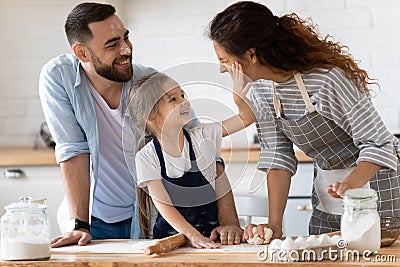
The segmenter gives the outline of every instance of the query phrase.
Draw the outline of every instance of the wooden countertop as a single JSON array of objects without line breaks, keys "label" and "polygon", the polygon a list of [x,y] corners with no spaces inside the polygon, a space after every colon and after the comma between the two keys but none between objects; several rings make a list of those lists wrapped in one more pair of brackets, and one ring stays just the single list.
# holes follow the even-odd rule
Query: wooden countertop
[{"label": "wooden countertop", "polygon": [[0,167],[37,166],[55,165],[57,164],[55,159],[54,150],[47,148],[43,148],[35,149],[27,147],[0,147]]},{"label": "wooden countertop", "polygon": [[[253,147],[245,148],[236,148],[232,149],[228,148],[222,148],[221,155],[225,162],[248,162],[257,163],[259,159],[260,150],[260,146],[251,146]],[[304,163],[308,163],[312,162],[312,158],[311,158],[304,154],[304,152],[300,151],[295,151],[295,154],[299,162]]]},{"label": "wooden countertop", "polygon": [[[180,253],[177,251],[173,253],[168,253],[158,256],[146,256],[143,254],[131,254],[127,253],[123,254],[115,253],[106,254],[92,253],[76,253],[76,254],[57,252],[53,252],[50,260],[44,261],[0,261],[0,266],[5,267],[13,266],[46,267],[79,267],[83,266],[90,267],[117,267],[140,266],[177,267],[186,266],[196,267],[213,266],[239,267],[246,266],[274,266],[278,263],[268,261],[260,261],[255,252],[246,252],[194,253]],[[360,260],[346,261],[344,255],[342,261],[339,260],[335,261],[325,260],[322,262],[304,262],[282,263],[286,266],[293,266],[297,267],[304,266],[320,266],[322,265],[331,267],[342,266],[399,266],[400,258],[400,241],[396,241],[392,246],[380,249],[378,255],[374,255],[370,257],[370,261],[366,261],[360,255]],[[127,242],[123,240],[119,242]]]},{"label": "wooden countertop", "polygon": [[[34,149],[27,147],[0,147],[0,167],[37,166],[44,166],[55,165],[57,164],[55,159],[54,150],[49,148]],[[253,147],[245,148],[236,148],[232,149],[228,148],[222,148],[222,155],[223,159],[227,162],[258,162],[259,152],[260,154],[260,149],[257,145]],[[308,157],[301,151],[296,151],[296,156],[300,162],[312,162],[312,159]]]}]

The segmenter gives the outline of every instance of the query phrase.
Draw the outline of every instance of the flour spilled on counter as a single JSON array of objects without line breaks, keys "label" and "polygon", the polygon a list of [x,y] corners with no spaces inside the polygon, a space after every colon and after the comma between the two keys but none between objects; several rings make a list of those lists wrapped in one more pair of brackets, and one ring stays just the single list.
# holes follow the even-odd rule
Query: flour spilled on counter
[{"label": "flour spilled on counter", "polygon": [[153,245],[157,240],[126,240],[122,241],[110,240],[94,240],[89,243],[85,246],[76,245],[54,248],[51,249],[52,252],[63,253],[96,253],[100,254],[105,253],[135,254],[144,253],[144,249],[148,246]]},{"label": "flour spilled on counter", "polygon": [[51,254],[50,247],[49,243],[27,243],[23,242],[11,241],[6,239],[2,239],[1,246],[1,255],[4,260],[30,260],[45,259],[49,259]]}]

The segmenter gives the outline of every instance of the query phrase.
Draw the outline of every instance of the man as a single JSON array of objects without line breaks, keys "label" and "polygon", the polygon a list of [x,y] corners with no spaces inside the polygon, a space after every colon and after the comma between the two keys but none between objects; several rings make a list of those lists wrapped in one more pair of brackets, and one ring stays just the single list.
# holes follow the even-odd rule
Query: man
[{"label": "man", "polygon": [[[156,70],[132,62],[132,45],[129,39],[129,33],[111,5],[95,3],[83,3],[76,6],[68,16],[65,25],[65,31],[74,55],[62,55],[49,61],[43,68],[40,77],[39,88],[41,101],[45,117],[56,144],[55,152],[57,161],[60,165],[66,196],[58,212],[58,219],[63,235],[52,239],[52,248],[75,243],[85,246],[91,239],[124,238],[140,238],[134,176],[136,168],[126,165],[134,162],[134,134],[130,127],[126,127],[127,119],[124,112],[126,110],[129,90],[137,79]],[[218,208],[223,209],[226,216],[220,219],[221,226],[213,230],[211,238],[215,240],[220,239],[223,244],[240,243],[242,234],[237,217],[232,194],[221,164],[217,164],[218,179],[229,191],[218,200]]]}]

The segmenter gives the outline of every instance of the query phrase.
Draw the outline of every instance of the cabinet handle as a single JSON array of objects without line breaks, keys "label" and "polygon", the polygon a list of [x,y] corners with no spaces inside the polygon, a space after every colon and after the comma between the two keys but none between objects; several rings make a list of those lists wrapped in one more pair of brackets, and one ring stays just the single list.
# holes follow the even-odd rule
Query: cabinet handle
[{"label": "cabinet handle", "polygon": [[6,169],[4,172],[4,177],[7,178],[11,179],[18,178],[22,178],[26,177],[24,171],[21,169]]},{"label": "cabinet handle", "polygon": [[298,211],[306,211],[311,210],[313,209],[309,208],[307,204],[303,205],[298,205],[297,208]]}]

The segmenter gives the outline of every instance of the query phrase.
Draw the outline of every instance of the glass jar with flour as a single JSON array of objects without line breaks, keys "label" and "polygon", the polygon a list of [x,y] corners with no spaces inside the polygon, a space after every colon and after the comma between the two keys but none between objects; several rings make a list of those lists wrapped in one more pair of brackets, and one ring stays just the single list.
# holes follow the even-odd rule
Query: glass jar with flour
[{"label": "glass jar with flour", "polygon": [[343,214],[341,220],[341,236],[347,241],[348,245],[347,249],[356,250],[361,254],[370,252],[371,253],[376,253],[380,247],[380,219],[377,210],[377,199],[378,199],[376,191],[372,189],[359,188],[355,189],[350,189],[345,192],[343,200],[344,207],[343,208]]},{"label": "glass jar with flour", "polygon": [[31,199],[27,197],[22,197],[19,202],[11,204],[5,207],[6,212],[1,219],[1,257],[5,260],[45,260],[50,258],[50,246],[51,232],[50,219],[46,212],[47,205],[31,202]]}]

